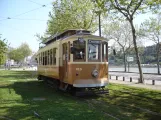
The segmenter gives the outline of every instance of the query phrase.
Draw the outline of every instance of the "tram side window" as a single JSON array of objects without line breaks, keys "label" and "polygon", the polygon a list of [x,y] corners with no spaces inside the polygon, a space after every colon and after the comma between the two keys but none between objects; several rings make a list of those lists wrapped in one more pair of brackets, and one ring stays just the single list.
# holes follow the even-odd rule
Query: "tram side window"
[{"label": "tram side window", "polygon": [[39,59],[38,63],[40,66],[40,59],[41,57],[39,52]]},{"label": "tram side window", "polygon": [[70,40],[68,43],[68,59],[70,62],[70,51],[71,53],[70,48]]},{"label": "tram side window", "polygon": [[40,65],[40,53],[38,56],[38,65]]},{"label": "tram side window", "polygon": [[100,41],[92,40],[88,40],[88,60],[91,61],[100,61],[100,44],[101,46]]},{"label": "tram side window", "polygon": [[56,65],[56,48],[54,48],[53,51],[53,65]]},{"label": "tram side window", "polygon": [[45,64],[43,65],[47,65],[47,51],[45,51]]},{"label": "tram side window", "polygon": [[39,55],[39,65],[41,65],[41,52]]},{"label": "tram side window", "polygon": [[75,41],[73,41],[73,47],[75,51],[73,55],[73,61],[85,61],[85,52],[86,42],[85,41],[81,42],[77,40]]},{"label": "tram side window", "polygon": [[102,60],[104,61],[108,61],[108,44],[107,43],[103,43],[102,46]]},{"label": "tram side window", "polygon": [[43,52],[43,65],[45,65],[45,52]]},{"label": "tram side window", "polygon": [[52,65],[53,54],[51,53],[53,53],[51,48],[50,50],[50,65]]},{"label": "tram side window", "polygon": [[48,49],[47,54],[47,65],[49,65],[50,61],[50,51]]},{"label": "tram side window", "polygon": [[42,52],[41,55],[41,66],[43,63],[42,64],[43,61]]}]

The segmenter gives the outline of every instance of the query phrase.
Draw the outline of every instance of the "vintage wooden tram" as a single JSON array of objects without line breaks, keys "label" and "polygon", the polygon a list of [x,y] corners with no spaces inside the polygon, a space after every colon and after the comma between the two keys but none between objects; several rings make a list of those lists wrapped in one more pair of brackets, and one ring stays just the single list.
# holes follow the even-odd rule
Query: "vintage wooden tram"
[{"label": "vintage wooden tram", "polygon": [[39,80],[45,80],[52,84],[57,88],[66,91],[68,90],[74,92],[78,95],[94,93],[98,94],[101,93],[108,93],[108,90],[104,90],[104,86],[108,85],[108,44],[105,38],[97,36],[91,34],[90,31],[84,30],[68,30],[58,35],[53,36],[46,41],[44,42],[45,46],[40,48],[37,54],[38,67],[37,71]]}]

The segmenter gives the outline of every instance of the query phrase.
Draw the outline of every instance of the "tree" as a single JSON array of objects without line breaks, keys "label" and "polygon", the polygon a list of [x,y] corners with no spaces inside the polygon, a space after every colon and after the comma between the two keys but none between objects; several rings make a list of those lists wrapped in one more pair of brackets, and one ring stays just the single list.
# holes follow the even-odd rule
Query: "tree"
[{"label": "tree", "polygon": [[19,51],[21,51],[24,58],[29,56],[29,54],[30,56],[32,52],[28,44],[27,43],[23,43],[18,47]]},{"label": "tree", "polygon": [[5,63],[6,56],[5,55],[7,51],[7,44],[4,38],[3,40],[1,37],[1,33],[0,35],[0,65]]},{"label": "tree", "polygon": [[141,83],[145,82],[144,81],[143,75],[140,62],[140,59],[137,47],[136,39],[137,39],[135,27],[133,21],[135,15],[139,13],[143,13],[146,12],[146,8],[150,7],[151,8],[155,9],[155,11],[160,4],[160,2],[153,0],[148,0],[150,1],[146,0],[105,0],[107,5],[105,6],[109,7],[109,13],[113,13],[112,14],[114,17],[115,15],[120,18],[120,17],[124,17],[130,24],[132,32],[133,43],[134,45],[136,57],[137,62],[139,70],[140,76],[139,82]]},{"label": "tree", "polygon": [[132,40],[131,29],[128,23],[126,22],[120,23],[122,22],[116,21],[114,23],[114,21],[110,24],[105,26],[104,29],[104,36],[109,40],[115,40],[115,41],[120,47],[122,49],[124,62],[124,69],[125,73],[127,71],[126,68],[126,55],[128,51],[133,45]]},{"label": "tree", "polygon": [[84,29],[88,30],[95,31],[96,29],[97,20],[95,18],[96,16],[94,12],[93,13],[94,8],[94,4],[90,1],[92,0],[60,0],[62,1],[56,0],[53,4],[53,10],[49,14],[48,27],[46,33],[47,35],[51,35],[55,34],[60,33],[65,30],[68,29]]},{"label": "tree", "polygon": [[139,70],[140,75],[140,79],[139,82],[142,83],[144,82],[143,77],[143,75],[141,67],[140,60],[137,47],[136,40],[136,32],[133,21],[134,15],[136,12],[140,7],[143,2],[143,0],[132,0],[128,1],[122,0],[118,1],[120,0],[110,0],[112,7],[122,14],[126,19],[130,23],[132,31],[133,42],[136,54],[136,58]]},{"label": "tree", "polygon": [[22,62],[24,59],[30,55],[31,55],[31,51],[32,52],[27,43],[23,43],[17,48],[12,49],[9,53],[9,58],[14,60],[18,62]]},{"label": "tree", "polygon": [[99,19],[99,36],[101,36],[101,15],[103,14],[105,16],[107,15],[105,14],[107,11],[107,9],[105,5],[106,5],[106,1],[102,0],[96,0],[94,1],[93,1],[95,9],[94,12],[95,13],[98,15]]},{"label": "tree", "polygon": [[161,39],[160,41],[161,33],[161,14],[160,12],[156,18],[150,18],[150,19],[145,21],[141,26],[141,28],[140,28],[145,38],[146,38],[155,42],[156,46],[156,56],[157,62],[158,74],[160,74],[160,67],[159,63],[160,59],[159,60],[160,56],[160,45]]}]

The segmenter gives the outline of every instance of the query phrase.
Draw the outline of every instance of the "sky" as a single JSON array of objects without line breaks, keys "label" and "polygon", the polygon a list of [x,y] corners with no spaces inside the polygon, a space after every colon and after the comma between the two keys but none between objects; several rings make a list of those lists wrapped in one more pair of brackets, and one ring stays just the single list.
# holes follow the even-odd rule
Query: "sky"
[{"label": "sky", "polygon": [[[2,38],[6,38],[10,44],[10,46],[15,48],[19,46],[23,43],[25,42],[29,45],[32,50],[32,51],[36,52],[38,50],[39,46],[39,42],[35,36],[36,34],[37,33],[42,35],[45,31],[47,27],[48,13],[52,10],[52,6],[51,4],[53,0],[0,0],[0,34],[2,34]],[[134,21],[134,23],[139,25],[142,22],[146,19],[149,18],[150,14],[145,14],[147,15],[139,15]],[[147,42],[143,43],[145,46],[150,45],[153,43],[151,42]],[[46,5],[46,7],[42,7],[42,5]],[[11,18],[12,19],[7,19],[7,18]],[[95,33],[98,34],[98,33],[99,32]]]},{"label": "sky", "polygon": [[[45,31],[47,27],[48,13],[52,10],[52,6],[51,4],[53,0],[9,0],[0,0],[0,34],[2,34],[2,38],[6,38],[10,44],[11,47],[17,47],[21,45],[21,44],[25,42],[29,44],[30,48],[35,52],[38,50],[39,44],[39,43],[36,37],[35,38],[36,33],[43,34]],[[46,7],[42,7],[42,5],[47,5]],[[12,19],[5,19],[9,17]]]}]

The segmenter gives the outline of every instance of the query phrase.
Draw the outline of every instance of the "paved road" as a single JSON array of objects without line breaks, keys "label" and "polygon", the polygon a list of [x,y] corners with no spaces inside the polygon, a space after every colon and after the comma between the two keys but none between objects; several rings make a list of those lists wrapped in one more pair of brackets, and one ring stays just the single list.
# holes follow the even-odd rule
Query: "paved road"
[{"label": "paved road", "polygon": [[[119,80],[123,81],[123,77],[125,77],[125,81],[130,81],[130,76],[132,78],[132,82],[138,83],[139,74],[137,73],[133,73],[119,72],[109,72],[109,74],[111,77],[111,79],[116,80],[116,76],[118,76],[118,80]],[[161,75],[153,74],[145,74],[143,75],[144,77],[144,83],[148,85],[149,84],[150,85],[154,84],[155,85],[161,85]]]},{"label": "paved road", "polygon": [[[134,73],[120,72],[110,72],[108,73],[112,76],[123,76],[128,78],[133,77],[131,78],[138,79],[139,78],[139,74],[138,73]],[[161,81],[161,75],[153,74],[145,74],[143,75],[145,80],[154,80]]]}]

